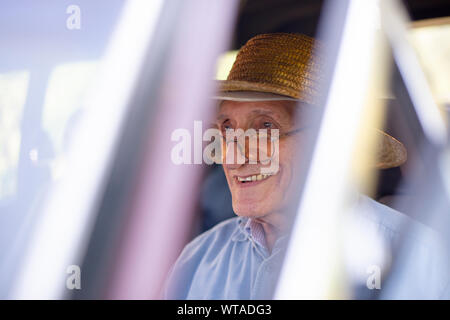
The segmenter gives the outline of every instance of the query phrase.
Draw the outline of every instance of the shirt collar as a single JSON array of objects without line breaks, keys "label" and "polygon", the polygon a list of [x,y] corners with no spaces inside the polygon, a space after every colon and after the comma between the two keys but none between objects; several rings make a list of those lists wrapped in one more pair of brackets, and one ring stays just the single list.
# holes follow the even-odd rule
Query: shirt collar
[{"label": "shirt collar", "polygon": [[267,248],[266,240],[264,230],[261,224],[253,219],[246,217],[238,217],[238,223],[239,227],[237,232],[232,236],[232,241],[244,241],[248,239],[252,239],[258,244],[264,248]]},{"label": "shirt collar", "polygon": [[[248,217],[239,217],[237,221],[238,227],[234,233],[231,238],[232,241],[243,241],[252,239],[256,242],[266,250],[267,250],[265,237],[264,230],[261,224]],[[275,241],[274,247],[272,251],[277,251],[287,245],[288,237],[287,235],[283,235]]]},{"label": "shirt collar", "polygon": [[231,238],[232,241],[243,241],[248,239],[249,235],[248,231],[245,228],[248,218],[244,217],[239,217],[237,220],[238,227],[234,233]]},{"label": "shirt collar", "polygon": [[263,247],[267,249],[267,245],[265,236],[265,232],[261,223],[258,222],[253,219],[249,218],[245,224],[244,228],[247,233],[253,238],[253,240]]}]

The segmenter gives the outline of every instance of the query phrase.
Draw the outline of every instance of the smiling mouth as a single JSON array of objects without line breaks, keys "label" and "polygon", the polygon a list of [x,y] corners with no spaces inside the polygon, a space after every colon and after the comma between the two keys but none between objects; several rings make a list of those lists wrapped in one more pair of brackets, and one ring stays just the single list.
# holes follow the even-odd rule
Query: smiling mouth
[{"label": "smiling mouth", "polygon": [[261,174],[242,177],[237,176],[236,178],[238,182],[243,184],[248,183],[265,180],[274,175],[276,174],[274,173],[272,174]]}]

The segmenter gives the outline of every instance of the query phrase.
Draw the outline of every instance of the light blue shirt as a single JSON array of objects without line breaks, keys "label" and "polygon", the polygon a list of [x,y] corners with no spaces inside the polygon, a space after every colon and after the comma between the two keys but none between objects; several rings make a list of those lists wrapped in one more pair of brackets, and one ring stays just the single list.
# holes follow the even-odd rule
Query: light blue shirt
[{"label": "light blue shirt", "polygon": [[[283,236],[276,241],[270,253],[264,245],[265,241],[260,235],[260,231],[252,221],[244,217],[235,217],[219,224],[196,238],[186,246],[172,268],[166,283],[165,294],[166,299],[272,299],[287,241],[287,236]],[[410,231],[407,238],[412,245],[411,249],[412,255],[404,257],[400,268],[395,270],[395,276],[387,280],[385,286],[378,297],[389,299],[408,299],[412,298],[437,299],[450,299],[448,260],[433,231],[390,208],[363,195],[360,202],[361,219],[375,228],[378,237],[392,248],[399,242],[402,228],[410,221]],[[367,288],[365,282],[361,283],[352,283],[357,298],[374,297],[374,291]]]}]

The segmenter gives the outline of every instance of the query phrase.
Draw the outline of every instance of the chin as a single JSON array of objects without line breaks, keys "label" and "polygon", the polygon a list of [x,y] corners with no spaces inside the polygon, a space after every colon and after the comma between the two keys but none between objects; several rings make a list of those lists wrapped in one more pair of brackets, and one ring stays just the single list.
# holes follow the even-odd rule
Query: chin
[{"label": "chin", "polygon": [[233,201],[233,210],[235,214],[242,217],[259,218],[263,217],[267,215],[271,212],[270,208],[268,208],[263,204],[260,202],[256,203],[252,202],[237,201]]}]

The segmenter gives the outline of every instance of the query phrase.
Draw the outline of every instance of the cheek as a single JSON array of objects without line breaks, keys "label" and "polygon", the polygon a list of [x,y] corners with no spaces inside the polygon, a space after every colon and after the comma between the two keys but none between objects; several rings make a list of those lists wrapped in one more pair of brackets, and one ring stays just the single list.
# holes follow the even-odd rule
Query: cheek
[{"label": "cheek", "polygon": [[298,177],[296,167],[299,162],[297,158],[298,156],[296,150],[297,144],[293,143],[287,143],[280,146],[280,156],[279,160],[281,173],[280,186],[279,190],[282,194],[283,200],[289,200],[286,198],[290,198],[291,193],[292,185]]},{"label": "cheek", "polygon": [[228,188],[231,189],[231,185],[230,183],[231,181],[229,180],[230,178],[228,174],[228,171],[227,170],[223,165],[222,168],[224,172],[227,182]]},{"label": "cheek", "polygon": [[280,169],[282,170],[283,178],[284,182],[288,178],[292,178],[293,170],[295,166],[296,162],[295,160],[296,154],[294,151],[295,147],[295,144],[291,143],[288,143],[280,145],[279,159]]}]

